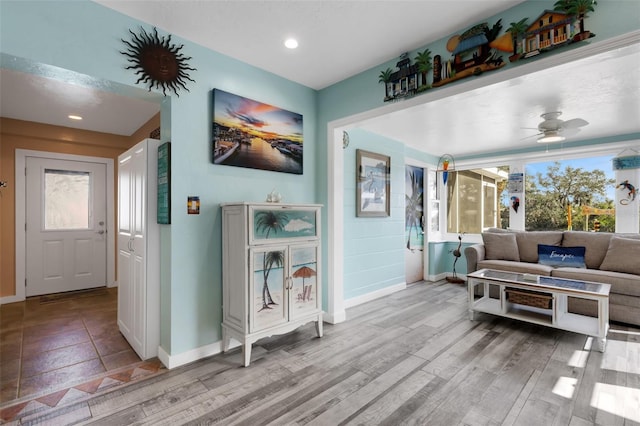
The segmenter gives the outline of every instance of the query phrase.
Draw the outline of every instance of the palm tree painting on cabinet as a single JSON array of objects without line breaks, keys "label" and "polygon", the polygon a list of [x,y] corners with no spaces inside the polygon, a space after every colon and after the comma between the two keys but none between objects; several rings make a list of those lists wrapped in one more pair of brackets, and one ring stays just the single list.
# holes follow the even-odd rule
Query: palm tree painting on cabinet
[{"label": "palm tree painting on cabinet", "polygon": [[271,248],[251,249],[252,274],[253,284],[251,300],[251,314],[254,319],[250,321],[254,330],[266,328],[286,322],[286,316],[287,304],[285,299],[286,291],[286,273],[287,253],[285,247]]},{"label": "palm tree painting on cabinet", "polygon": [[314,210],[287,210],[287,212],[270,209],[255,210],[254,217],[254,238],[257,240],[269,240],[304,237],[313,237],[317,236],[316,214]]}]

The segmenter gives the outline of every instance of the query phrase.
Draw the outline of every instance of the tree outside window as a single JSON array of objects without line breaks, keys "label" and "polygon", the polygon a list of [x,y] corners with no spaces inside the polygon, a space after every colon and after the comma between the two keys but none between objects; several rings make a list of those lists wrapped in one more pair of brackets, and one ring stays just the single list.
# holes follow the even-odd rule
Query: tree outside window
[{"label": "tree outside window", "polygon": [[[525,230],[566,230],[615,232],[615,179],[611,164],[612,156],[603,156],[541,163],[530,163],[526,165],[525,176]],[[447,200],[447,233],[473,233],[478,234],[491,227],[509,228],[509,214],[510,204],[506,186],[510,166],[502,166],[482,169],[460,170],[451,174],[446,188]]]},{"label": "tree outside window", "polygon": [[587,159],[533,164],[528,164],[526,170],[525,199],[525,230],[564,230],[568,229],[588,231],[593,231],[597,227],[595,221],[599,222],[599,231],[615,232],[615,214],[583,214],[588,207],[596,209],[614,211],[614,194],[615,181],[611,167],[611,157],[599,157]]}]

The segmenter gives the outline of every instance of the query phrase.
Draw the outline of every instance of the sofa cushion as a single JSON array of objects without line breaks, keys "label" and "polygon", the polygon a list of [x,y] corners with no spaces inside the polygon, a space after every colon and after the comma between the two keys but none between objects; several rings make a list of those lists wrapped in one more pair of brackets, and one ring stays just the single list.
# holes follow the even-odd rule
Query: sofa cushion
[{"label": "sofa cushion", "polygon": [[637,311],[637,315],[640,316],[640,297],[629,297],[628,295],[624,295],[615,293],[611,293],[609,299],[610,307],[613,303],[613,305],[620,305],[635,308]]},{"label": "sofa cushion", "polygon": [[493,233],[482,233],[482,236],[485,248],[485,258],[489,260],[504,260],[519,261],[518,247],[516,241],[516,236],[511,233]]},{"label": "sofa cushion", "polygon": [[525,262],[538,263],[538,244],[560,246],[563,234],[562,231],[515,231],[520,260]]},{"label": "sofa cushion", "polygon": [[540,264],[557,267],[565,267],[586,268],[585,263],[585,247],[564,247],[539,244],[538,247],[538,263]]},{"label": "sofa cushion", "polygon": [[563,235],[562,246],[566,247],[583,246],[586,248],[585,257],[585,263],[587,268],[592,269],[599,269],[608,249],[609,242],[613,234],[602,232],[566,231],[565,231]]},{"label": "sofa cushion", "polygon": [[640,275],[640,240],[613,236],[610,240],[608,249],[600,267],[601,270],[613,271],[618,272]]},{"label": "sofa cushion", "polygon": [[[613,293],[609,300],[609,320],[629,324],[640,324],[640,306],[627,304],[626,301],[635,301],[640,299],[636,298],[630,298],[627,296],[619,296]],[[569,312],[597,317],[597,303],[592,300],[570,297],[568,297],[568,308]],[[622,298],[627,299],[622,301],[626,303],[620,303]]]},{"label": "sofa cushion", "polygon": [[640,275],[636,275],[602,270],[598,270],[577,268],[556,268],[550,273],[554,277],[579,280],[610,284],[611,288],[610,293],[621,294],[631,296],[640,297]]},{"label": "sofa cushion", "polygon": [[500,260],[479,260],[477,263],[478,269],[489,269],[512,272],[533,274],[537,275],[550,276],[553,269],[552,267],[535,263],[519,262]]}]

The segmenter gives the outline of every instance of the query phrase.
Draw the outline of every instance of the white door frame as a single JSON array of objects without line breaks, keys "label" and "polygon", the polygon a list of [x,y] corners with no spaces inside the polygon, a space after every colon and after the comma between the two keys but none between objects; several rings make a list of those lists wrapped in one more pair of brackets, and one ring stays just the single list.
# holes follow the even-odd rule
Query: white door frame
[{"label": "white door frame", "polygon": [[538,71],[637,43],[640,36],[640,31],[633,32],[582,47],[560,55],[552,55],[523,66],[508,68],[497,73],[483,75],[482,79],[469,79],[457,85],[447,85],[401,102],[394,102],[363,112],[337,119],[328,122],[326,139],[327,149],[327,247],[328,256],[327,261],[327,309],[325,318],[328,323],[338,323],[347,319],[344,304],[344,284],[343,280],[344,262],[344,245],[343,241],[344,231],[344,161],[342,131],[357,126],[359,122],[379,117],[424,103],[432,102],[500,82],[520,77]]},{"label": "white door frame", "polygon": [[107,286],[112,287],[116,285],[115,278],[115,233],[114,196],[114,159],[106,158],[21,149],[16,149],[15,154],[15,254],[16,261],[15,270],[16,279],[15,286],[16,292],[15,296],[0,297],[0,304],[22,301],[26,299],[25,281],[26,277],[26,233],[25,229],[26,211],[26,178],[25,173],[26,157],[48,158],[52,159],[100,163],[106,165],[107,229]]}]

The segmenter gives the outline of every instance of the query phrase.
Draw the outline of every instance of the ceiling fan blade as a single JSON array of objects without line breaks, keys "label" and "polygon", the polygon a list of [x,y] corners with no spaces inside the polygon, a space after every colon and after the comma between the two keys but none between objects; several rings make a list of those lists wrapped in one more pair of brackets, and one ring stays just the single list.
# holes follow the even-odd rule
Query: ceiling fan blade
[{"label": "ceiling fan blade", "polygon": [[542,133],[537,133],[535,134],[518,139],[521,141],[533,140],[538,138],[544,134]]},{"label": "ceiling fan blade", "polygon": [[563,128],[561,132],[560,132],[563,137],[569,138],[576,135],[580,132],[580,129],[578,128]]},{"label": "ceiling fan blade", "polygon": [[586,120],[580,118],[577,118],[569,120],[563,122],[561,126],[564,129],[572,129],[585,126],[589,124]]}]

